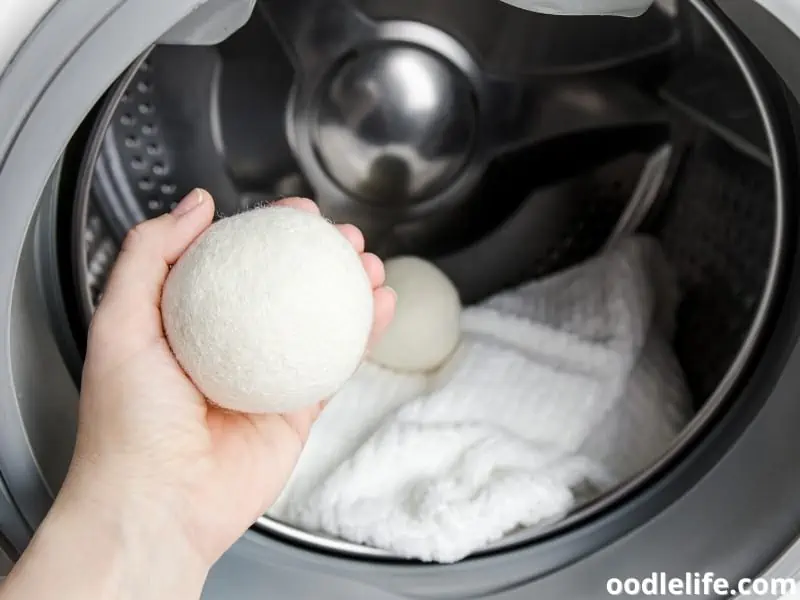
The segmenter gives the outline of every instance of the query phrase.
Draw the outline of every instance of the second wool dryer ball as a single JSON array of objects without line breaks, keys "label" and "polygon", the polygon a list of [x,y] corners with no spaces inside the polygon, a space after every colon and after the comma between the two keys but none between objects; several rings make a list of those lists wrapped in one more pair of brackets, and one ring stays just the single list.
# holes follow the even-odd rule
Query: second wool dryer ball
[{"label": "second wool dryer ball", "polygon": [[371,350],[369,357],[371,361],[396,372],[423,373],[436,370],[452,355],[460,340],[461,303],[458,291],[447,275],[431,262],[415,256],[403,256],[391,259],[385,263],[386,277],[385,283],[397,293],[397,304],[394,319],[382,336]]}]

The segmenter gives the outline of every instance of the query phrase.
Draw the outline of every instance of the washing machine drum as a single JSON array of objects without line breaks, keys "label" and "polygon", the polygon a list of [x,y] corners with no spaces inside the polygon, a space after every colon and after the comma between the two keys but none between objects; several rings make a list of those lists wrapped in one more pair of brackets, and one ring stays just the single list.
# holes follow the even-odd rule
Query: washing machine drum
[{"label": "washing machine drum", "polygon": [[[313,196],[327,217],[360,225],[371,249],[385,257],[414,253],[431,259],[447,272],[469,305],[502,290],[582,263],[621,235],[639,231],[658,238],[684,291],[676,318],[674,349],[694,401],[694,416],[668,451],[635,477],[545,527],[522,529],[455,564],[426,564],[263,517],[225,559],[237,569],[302,568],[304,579],[333,591],[341,580],[356,581],[406,597],[595,598],[606,591],[606,580],[710,572],[729,581],[789,569],[800,518],[798,313],[797,196],[800,7],[768,0],[617,2],[624,16],[560,15],[543,2],[372,0],[96,0],[15,0],[4,4],[0,42],[0,387],[0,472],[17,507],[32,530],[42,521],[66,472],[75,437],[78,388],[86,331],[123,238],[134,224],[167,211],[193,186],[208,188],[222,217],[289,195]],[[296,587],[293,597],[313,594]]]},{"label": "washing machine drum", "polygon": [[11,557],[10,553],[5,551],[1,545],[0,548],[0,584],[2,581],[8,574],[12,568],[14,564]]}]

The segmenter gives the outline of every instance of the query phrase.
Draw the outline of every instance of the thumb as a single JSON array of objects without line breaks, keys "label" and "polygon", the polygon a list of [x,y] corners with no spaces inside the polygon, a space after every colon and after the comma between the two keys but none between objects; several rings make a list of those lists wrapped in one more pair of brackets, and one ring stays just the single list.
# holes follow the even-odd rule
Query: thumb
[{"label": "thumb", "polygon": [[102,320],[118,331],[125,323],[132,326],[126,334],[137,336],[143,333],[149,337],[154,335],[161,336],[160,304],[162,288],[171,267],[189,246],[212,223],[214,212],[214,200],[207,191],[196,188],[186,196],[171,213],[140,223],[129,232],[124,241],[119,255],[110,275],[101,301],[93,321]]}]

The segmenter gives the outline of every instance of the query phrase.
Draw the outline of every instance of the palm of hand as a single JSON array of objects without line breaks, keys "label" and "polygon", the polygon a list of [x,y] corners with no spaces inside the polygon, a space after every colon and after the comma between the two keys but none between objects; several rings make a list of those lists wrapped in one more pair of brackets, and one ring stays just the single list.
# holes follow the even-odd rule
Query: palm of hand
[{"label": "palm of hand", "polygon": [[[82,389],[81,418],[73,470],[86,478],[99,478],[115,489],[140,496],[150,505],[172,516],[202,554],[216,559],[277,498],[293,469],[322,403],[291,414],[251,415],[228,412],[210,405],[178,365],[162,332],[158,300],[169,267],[210,222],[214,203],[209,200],[178,220],[170,215],[145,225],[128,240],[91,328]],[[357,229],[345,226],[341,231],[360,253],[375,290],[375,335],[388,324],[394,309],[394,296],[383,284],[383,266],[375,256],[363,253],[363,239]],[[283,202],[304,210],[317,210],[311,202],[294,199]],[[150,280],[143,274],[151,269]]]}]

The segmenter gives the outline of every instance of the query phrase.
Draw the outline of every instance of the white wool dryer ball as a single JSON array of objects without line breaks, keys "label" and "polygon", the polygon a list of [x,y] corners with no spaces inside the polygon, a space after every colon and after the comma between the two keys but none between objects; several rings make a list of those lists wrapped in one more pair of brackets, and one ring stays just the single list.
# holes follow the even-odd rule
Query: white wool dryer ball
[{"label": "white wool dryer ball", "polygon": [[391,259],[385,263],[386,285],[394,289],[397,294],[397,303],[395,316],[385,333],[370,351],[369,361],[395,371],[419,373],[433,371],[444,363],[454,351],[460,339],[460,326],[461,304],[458,291],[445,273],[432,263],[417,257],[407,256]]},{"label": "white wool dryer ball", "polygon": [[287,207],[272,206],[249,211],[215,222],[188,249],[171,270],[164,287],[161,306],[165,332],[174,355],[187,374],[212,403],[229,410],[251,413],[289,412],[308,406],[333,395],[356,371],[366,350],[374,316],[372,287],[356,250],[334,226],[320,216]]}]

